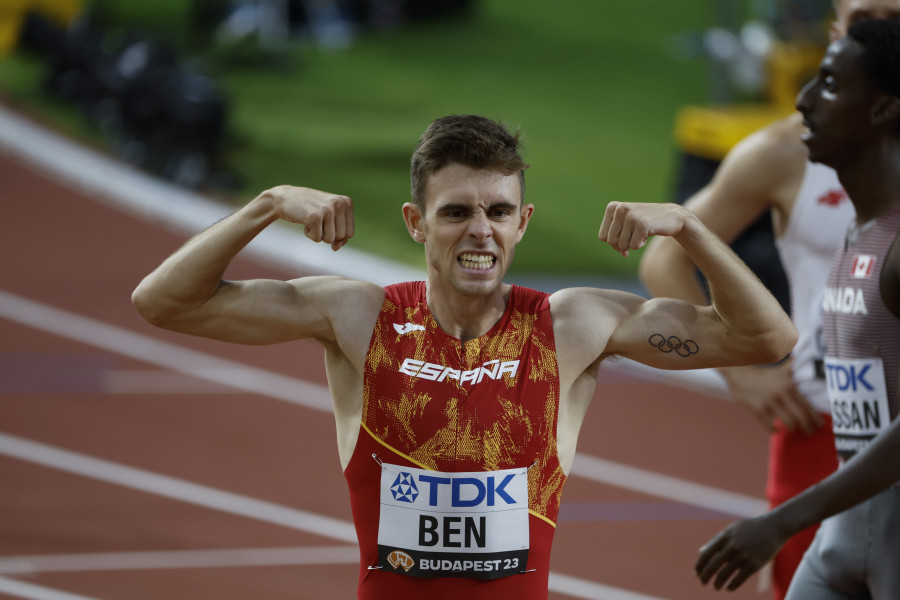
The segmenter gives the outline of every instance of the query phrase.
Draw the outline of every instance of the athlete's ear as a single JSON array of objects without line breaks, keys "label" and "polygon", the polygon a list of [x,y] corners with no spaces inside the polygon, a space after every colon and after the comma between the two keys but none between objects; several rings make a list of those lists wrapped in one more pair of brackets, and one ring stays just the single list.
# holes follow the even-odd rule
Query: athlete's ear
[{"label": "athlete's ear", "polygon": [[837,21],[832,21],[829,25],[829,32],[828,30],[829,38],[829,43],[835,42],[843,36],[840,25]]},{"label": "athlete's ear", "polygon": [[522,239],[524,235],[531,217],[533,215],[534,209],[533,204],[526,204],[522,206],[520,213],[520,221],[515,242],[518,244]]},{"label": "athlete's ear", "polygon": [[900,98],[890,95],[883,95],[874,105],[871,113],[873,121],[876,125],[887,125],[895,128],[900,114]]},{"label": "athlete's ear", "polygon": [[418,206],[413,203],[408,202],[403,205],[402,209],[403,217],[409,233],[416,242],[421,243],[425,243],[425,236],[422,228],[423,216]]}]

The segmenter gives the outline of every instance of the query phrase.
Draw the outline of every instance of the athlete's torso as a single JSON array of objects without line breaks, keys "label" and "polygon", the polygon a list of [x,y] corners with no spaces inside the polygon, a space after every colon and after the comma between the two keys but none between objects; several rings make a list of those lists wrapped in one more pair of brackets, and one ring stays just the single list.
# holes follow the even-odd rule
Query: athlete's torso
[{"label": "athlete's torso", "polygon": [[820,164],[808,162],[804,177],[783,234],[775,240],[789,282],[793,321],[798,330],[798,341],[792,352],[794,378],[800,391],[819,412],[830,413],[822,370],[825,349],[821,334],[822,322],[821,297],[832,260],[855,213],[852,203],[843,189],[833,169]]},{"label": "athlete's torso", "polygon": [[[556,441],[559,400],[559,380],[548,295],[513,285],[505,314],[485,335],[464,343],[447,335],[437,324],[426,304],[424,282],[390,285],[371,340],[364,372],[362,422],[353,455],[345,471],[361,550],[360,599],[450,598],[546,598],[550,549],[565,476],[559,464]],[[446,516],[435,507],[445,501],[464,510],[521,509],[512,490],[520,472],[528,504],[524,519],[526,555],[483,552],[514,542],[498,542],[496,537],[510,528],[497,525],[506,517],[495,514]],[[399,527],[379,529],[379,523],[396,523],[395,514],[418,526],[405,533]],[[478,579],[497,575],[500,570],[504,576],[496,579]]]},{"label": "athlete's torso", "polygon": [[831,404],[836,443],[839,454],[844,461],[861,449],[876,435],[885,429],[900,410],[897,379],[900,374],[900,319],[885,306],[880,286],[887,255],[900,229],[900,202],[885,215],[854,233],[849,232],[832,265],[823,299],[823,319],[826,347],[826,377]]}]

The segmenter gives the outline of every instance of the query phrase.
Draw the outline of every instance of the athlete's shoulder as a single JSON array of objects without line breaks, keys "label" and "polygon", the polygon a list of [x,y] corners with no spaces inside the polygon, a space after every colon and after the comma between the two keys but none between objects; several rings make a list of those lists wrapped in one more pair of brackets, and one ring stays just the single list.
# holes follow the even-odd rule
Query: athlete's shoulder
[{"label": "athlete's shoulder", "polygon": [[510,291],[511,297],[509,305],[522,312],[527,312],[536,313],[548,310],[550,305],[550,295],[549,293],[522,286],[512,285]]},{"label": "athlete's shoulder", "polygon": [[796,113],[776,121],[758,130],[748,136],[737,145],[734,152],[744,155],[752,155],[756,162],[772,167],[779,171],[794,172],[801,171],[807,160],[808,152],[802,141],[803,126],[800,114]]},{"label": "athlete's shoulder", "polygon": [[392,302],[400,306],[414,306],[425,300],[426,294],[426,283],[423,281],[408,281],[389,285],[384,288],[385,297]]}]

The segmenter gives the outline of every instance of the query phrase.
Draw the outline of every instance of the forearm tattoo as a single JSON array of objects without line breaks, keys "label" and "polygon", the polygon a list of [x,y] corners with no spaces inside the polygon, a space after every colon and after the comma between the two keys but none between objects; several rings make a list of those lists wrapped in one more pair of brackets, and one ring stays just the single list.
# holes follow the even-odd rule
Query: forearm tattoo
[{"label": "forearm tattoo", "polygon": [[664,353],[669,353],[674,352],[680,356],[687,357],[699,353],[699,345],[693,340],[682,340],[676,336],[672,336],[666,337],[658,333],[650,336],[649,343]]}]

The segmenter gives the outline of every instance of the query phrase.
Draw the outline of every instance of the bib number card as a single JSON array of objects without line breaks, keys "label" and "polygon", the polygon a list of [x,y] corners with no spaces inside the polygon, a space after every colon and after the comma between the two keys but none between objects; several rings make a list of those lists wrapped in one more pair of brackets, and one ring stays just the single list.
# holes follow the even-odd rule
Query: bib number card
[{"label": "bib number card", "polygon": [[887,428],[891,420],[889,409],[883,364],[881,358],[851,359],[840,359],[825,357],[825,375],[828,395],[831,406],[836,448],[841,459],[845,461],[867,446],[875,436]]},{"label": "bib number card", "polygon": [[383,569],[415,577],[461,577],[481,579],[494,579],[516,574],[525,570],[528,556],[529,538],[527,468],[486,472],[461,472],[449,473],[425,470],[382,463],[378,538],[379,564]]}]

